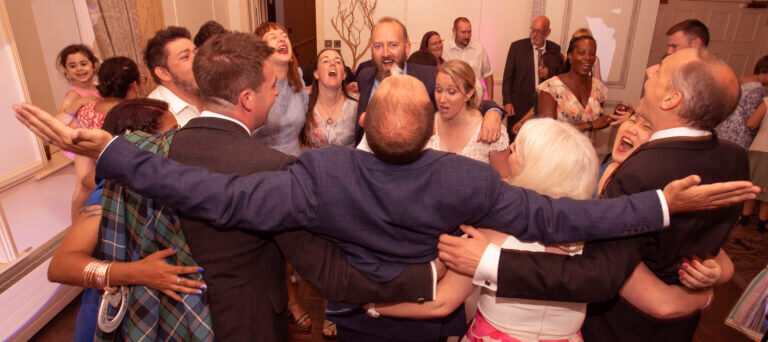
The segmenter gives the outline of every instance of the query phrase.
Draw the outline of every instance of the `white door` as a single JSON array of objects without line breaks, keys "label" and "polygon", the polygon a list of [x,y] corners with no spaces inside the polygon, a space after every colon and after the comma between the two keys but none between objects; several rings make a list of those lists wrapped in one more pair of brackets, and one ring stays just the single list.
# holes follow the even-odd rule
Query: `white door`
[{"label": "white door", "polygon": [[709,28],[710,36],[710,42],[709,47],[715,54],[724,59],[739,76],[751,74],[757,60],[768,53],[768,9],[758,9],[742,8],[740,2],[690,1],[676,1],[672,0],[667,4],[662,4],[659,8],[648,65],[656,64],[662,59],[666,51],[666,31],[675,24],[683,20],[692,18],[700,20]]}]

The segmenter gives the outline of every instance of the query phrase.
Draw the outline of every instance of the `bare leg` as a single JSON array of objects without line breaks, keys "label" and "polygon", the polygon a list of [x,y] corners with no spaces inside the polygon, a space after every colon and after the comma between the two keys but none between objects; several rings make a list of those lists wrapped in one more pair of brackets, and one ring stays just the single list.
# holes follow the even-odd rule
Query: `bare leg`
[{"label": "bare leg", "polygon": [[297,298],[298,286],[298,281],[294,282],[292,278],[293,268],[289,263],[286,263],[286,276],[287,274],[286,282],[288,297],[289,298],[287,307],[298,329],[303,332],[309,332],[312,326],[312,322],[306,310],[302,307]]}]

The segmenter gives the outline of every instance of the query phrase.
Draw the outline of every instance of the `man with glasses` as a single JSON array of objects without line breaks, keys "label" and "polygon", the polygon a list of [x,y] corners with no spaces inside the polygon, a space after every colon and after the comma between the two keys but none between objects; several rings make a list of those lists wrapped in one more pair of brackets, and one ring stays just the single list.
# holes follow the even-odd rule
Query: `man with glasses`
[{"label": "man with glasses", "polygon": [[510,139],[514,139],[511,129],[514,125],[533,105],[536,85],[540,82],[538,72],[538,66],[540,58],[545,52],[555,51],[560,52],[560,45],[546,39],[551,32],[549,19],[544,16],[539,16],[533,22],[530,28],[530,37],[513,42],[510,46],[507,56],[502,85],[503,103],[509,117],[507,127]]}]

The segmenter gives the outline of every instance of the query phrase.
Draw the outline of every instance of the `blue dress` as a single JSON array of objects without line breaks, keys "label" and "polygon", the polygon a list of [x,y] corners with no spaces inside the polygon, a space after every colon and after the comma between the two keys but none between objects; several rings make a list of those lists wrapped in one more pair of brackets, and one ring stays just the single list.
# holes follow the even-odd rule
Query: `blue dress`
[{"label": "blue dress", "polygon": [[[77,315],[73,341],[80,342],[93,341],[97,324],[98,310],[100,302],[100,298],[104,291],[91,288],[85,288],[82,294],[81,301],[81,305]],[[97,186],[89,196],[84,206],[102,205],[102,196],[105,180],[96,178]]]},{"label": "blue dress", "polygon": [[718,138],[725,139],[743,147],[744,149],[748,149],[755,137],[757,132],[749,130],[746,126],[746,121],[761,103],[766,94],[765,90],[760,82],[748,82],[741,85],[741,97],[737,106],[733,113],[715,128]]},{"label": "blue dress", "polygon": [[258,128],[253,132],[253,136],[259,141],[266,145],[279,151],[290,155],[297,156],[301,153],[298,138],[300,132],[305,124],[306,114],[308,103],[308,93],[302,81],[301,90],[297,93],[288,83],[288,78],[276,82],[280,92],[270,110],[267,124]]}]

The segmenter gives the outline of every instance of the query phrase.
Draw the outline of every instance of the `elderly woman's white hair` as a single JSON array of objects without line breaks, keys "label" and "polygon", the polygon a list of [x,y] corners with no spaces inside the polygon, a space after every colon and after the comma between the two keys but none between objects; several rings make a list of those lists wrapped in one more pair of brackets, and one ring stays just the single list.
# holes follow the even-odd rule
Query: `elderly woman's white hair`
[{"label": "elderly woman's white hair", "polygon": [[516,147],[516,153],[510,158],[517,158],[522,170],[517,176],[513,176],[511,183],[553,197],[568,197],[576,199],[587,199],[592,198],[595,191],[598,173],[598,158],[590,140],[570,124],[546,118],[528,120],[520,130],[515,141]]}]

